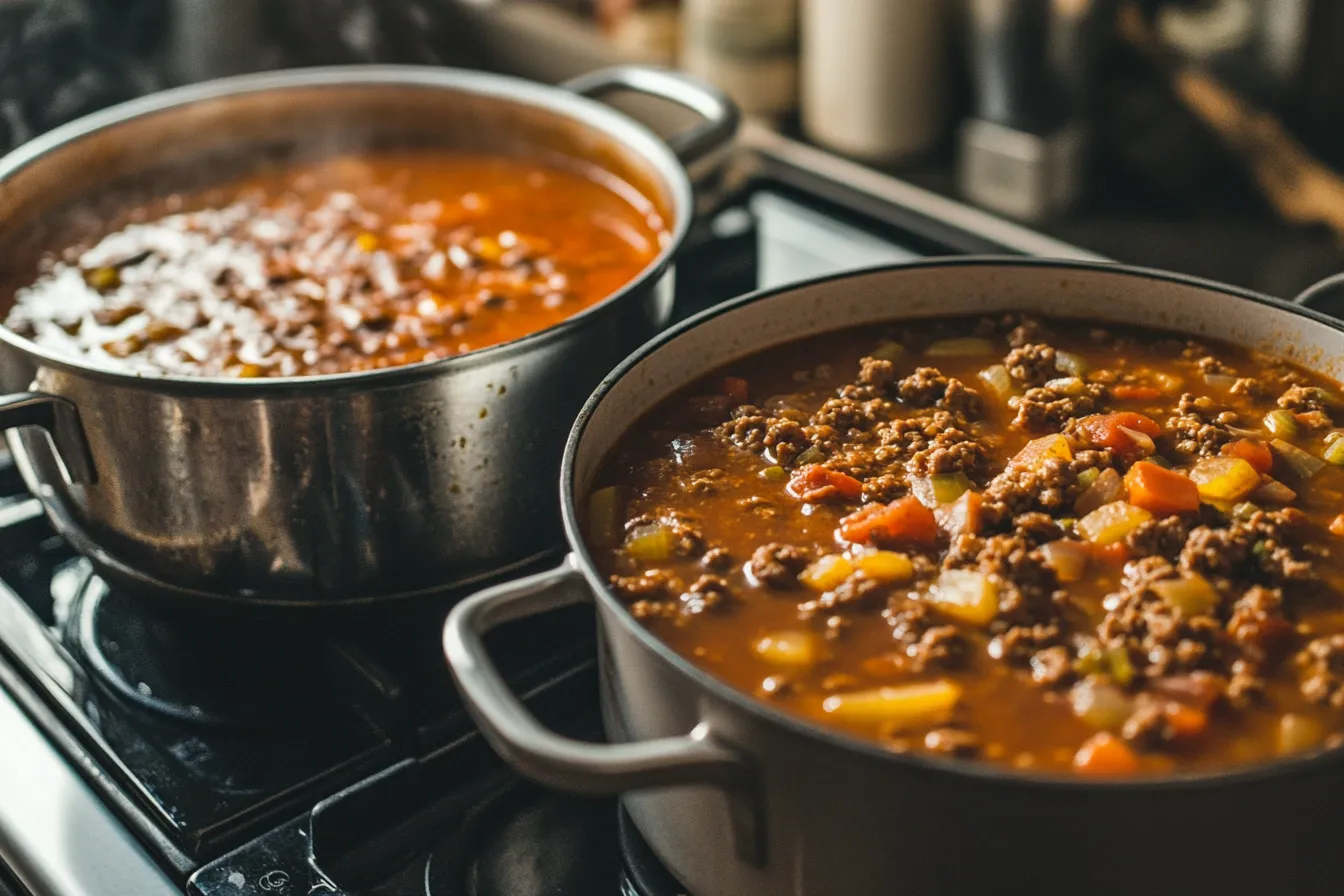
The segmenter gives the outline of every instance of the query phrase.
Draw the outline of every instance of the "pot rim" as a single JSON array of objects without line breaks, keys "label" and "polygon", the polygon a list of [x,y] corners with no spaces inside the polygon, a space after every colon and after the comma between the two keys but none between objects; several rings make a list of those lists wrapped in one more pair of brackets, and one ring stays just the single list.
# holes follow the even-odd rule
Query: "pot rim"
[{"label": "pot rim", "polygon": [[358,389],[367,385],[387,386],[503,362],[559,340],[660,278],[687,237],[693,215],[693,195],[689,175],[671,148],[647,126],[607,105],[564,88],[504,75],[425,65],[337,65],[237,75],[176,87],[118,104],[68,122],[0,156],[0,197],[6,180],[24,168],[95,133],[156,115],[171,114],[199,103],[272,91],[306,88],[337,90],[358,87],[394,86],[454,91],[523,104],[568,118],[601,133],[649,161],[672,195],[673,217],[662,249],[636,276],[598,302],[553,325],[512,340],[446,358],[374,370],[303,376],[252,378],[189,376],[126,370],[50,351],[0,324],[0,341],[36,359],[44,366],[112,383],[198,392],[218,392],[241,398],[329,389],[336,391]]},{"label": "pot rim", "polygon": [[1145,267],[1093,261],[984,255],[926,259],[848,270],[747,293],[697,314],[655,336],[626,359],[605,378],[584,405],[571,430],[561,463],[560,496],[566,540],[598,602],[617,614],[622,624],[639,642],[701,688],[761,721],[785,728],[792,735],[933,774],[948,774],[986,783],[1037,788],[1107,792],[1169,792],[1261,782],[1339,762],[1344,756],[1344,747],[1222,769],[1116,779],[1089,779],[1066,774],[1008,769],[990,763],[887,750],[872,741],[819,726],[758,699],[722,681],[688,661],[631,616],[601,579],[581,532],[573,494],[575,461],[592,415],[618,381],[649,356],[691,330],[737,308],[797,290],[858,277],[910,269],[1008,267],[1053,268],[1063,271],[1091,271],[1200,288],[1235,299],[1253,302],[1313,320],[1344,334],[1344,322],[1318,312],[1251,290],[1194,276]]}]

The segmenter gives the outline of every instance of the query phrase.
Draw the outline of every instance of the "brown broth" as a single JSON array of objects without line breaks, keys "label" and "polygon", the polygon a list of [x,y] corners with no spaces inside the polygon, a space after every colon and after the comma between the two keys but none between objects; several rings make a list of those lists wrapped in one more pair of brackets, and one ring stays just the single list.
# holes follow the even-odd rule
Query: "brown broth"
[{"label": "brown broth", "polygon": [[[964,667],[913,672],[887,660],[900,651],[882,603],[843,613],[845,628],[828,634],[827,613],[801,620],[799,603],[818,597],[806,588],[755,587],[742,570],[758,546],[773,542],[803,547],[811,557],[837,551],[836,526],[859,502],[803,504],[786,493],[786,482],[761,477],[774,462],[716,435],[705,414],[721,421],[728,408],[703,397],[724,391],[724,376],[744,379],[756,406],[776,401],[809,415],[856,377],[861,358],[879,343],[879,328],[862,328],[807,339],[734,363],[664,403],[633,426],[605,463],[594,485],[622,487],[624,519],[675,517],[695,528],[702,540],[694,552],[655,563],[637,561],[621,546],[594,549],[599,567],[609,576],[639,576],[655,568],[671,575],[672,585],[648,595],[626,593],[652,631],[683,656],[727,683],[803,718],[902,750],[923,750],[926,731],[949,724],[980,739],[978,756],[1022,767],[1068,770],[1080,745],[1099,730],[1074,714],[1067,685],[1043,688],[1032,683],[1030,665],[993,659],[988,648],[996,627],[959,626],[969,645]],[[1221,767],[1279,756],[1280,719],[1289,712],[1319,729],[1314,743],[1334,742],[1344,726],[1344,711],[1304,697],[1291,655],[1310,638],[1344,632],[1343,568],[1329,524],[1344,507],[1344,469],[1328,464],[1307,483],[1296,480],[1276,456],[1273,474],[1295,488],[1310,525],[1305,542],[1334,548],[1330,557],[1312,557],[1324,585],[1285,585],[1286,616],[1298,628],[1286,657],[1264,666],[1264,697],[1239,710],[1220,701],[1209,713],[1209,728],[1197,736],[1138,749],[1140,771]],[[1165,385],[1161,397],[1107,401],[1101,410],[1143,412],[1165,428],[1156,446],[1179,470],[1193,461],[1176,451],[1165,424],[1180,393],[1208,396],[1267,441],[1262,419],[1283,389],[1275,385],[1262,399],[1229,393],[1226,379],[1206,383],[1195,359],[1209,353],[1243,376],[1265,380],[1295,376],[1340,395],[1338,383],[1231,345],[1206,343],[1205,349],[1187,350],[1183,336],[1131,329],[1111,344],[1098,344],[1084,324],[1049,321],[1048,344],[1084,358],[1093,376]],[[908,349],[895,365],[901,377],[926,364],[974,388],[986,400],[969,433],[988,448],[992,476],[1030,440],[1061,427],[1024,431],[1011,425],[1015,411],[986,388],[978,374],[1009,350],[1002,329],[993,335],[994,353],[963,357],[922,357],[918,348],[934,334],[965,336],[976,322],[951,320],[887,330]],[[952,680],[964,690],[949,722],[893,732],[885,723],[836,720],[822,704],[832,694],[939,679]],[[1082,580],[1062,586],[1075,606],[1067,630],[1089,633],[1105,615],[1101,600],[1120,586],[1123,566],[1094,560]],[[773,632],[806,632],[823,657],[808,668],[781,669],[758,656],[751,645]],[[721,606],[698,613],[685,612],[687,587],[706,573],[723,577],[730,592]],[[1333,426],[1313,431],[1304,426],[1292,442],[1319,457]],[[727,551],[727,566],[711,570],[699,557],[709,547]],[[945,534],[934,549],[898,548],[939,561],[949,545]],[[886,588],[884,594],[926,590],[919,582]],[[927,413],[893,402],[896,417]],[[1144,689],[1141,675],[1126,691],[1131,698]],[[1225,664],[1208,661],[1207,668],[1225,672]]]}]

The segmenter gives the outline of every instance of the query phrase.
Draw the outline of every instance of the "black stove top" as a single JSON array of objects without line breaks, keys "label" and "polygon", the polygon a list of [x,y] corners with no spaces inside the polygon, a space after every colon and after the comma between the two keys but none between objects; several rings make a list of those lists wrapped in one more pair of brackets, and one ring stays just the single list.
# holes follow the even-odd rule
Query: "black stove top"
[{"label": "black stove top", "polygon": [[[259,894],[545,894],[549,896],[677,893],[678,886],[651,856],[614,801],[573,798],[536,789],[511,774],[474,731],[447,672],[440,646],[443,619],[456,594],[337,616],[258,615],[182,616],[108,587],[52,530],[12,466],[0,466],[0,696],[24,708],[66,765],[82,774],[83,807],[54,808],[46,827],[34,825],[6,788],[22,786],[22,769],[0,767],[0,859],[36,880],[56,856],[83,855],[68,843],[81,819],[109,810],[101,826],[155,874],[154,892],[220,896]],[[751,289],[853,267],[938,254],[1070,250],[941,200],[922,206],[920,192],[886,179],[851,182],[849,168],[761,134],[728,173],[730,199],[703,225],[678,263],[678,309],[683,316]],[[576,737],[600,738],[591,608],[578,607],[493,632],[493,652],[513,686],[549,724]],[[29,889],[57,896],[99,892],[105,869],[79,866]],[[5,762],[6,725],[22,718],[0,699],[0,763]],[[121,883],[116,892],[152,892],[148,887]]]}]

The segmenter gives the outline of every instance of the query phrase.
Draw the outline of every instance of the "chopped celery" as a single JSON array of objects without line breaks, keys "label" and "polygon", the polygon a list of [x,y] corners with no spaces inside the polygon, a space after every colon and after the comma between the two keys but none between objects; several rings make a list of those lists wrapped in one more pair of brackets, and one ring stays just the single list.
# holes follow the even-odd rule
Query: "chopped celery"
[{"label": "chopped celery", "polygon": [[822,705],[823,711],[835,718],[854,723],[885,723],[895,730],[931,727],[948,720],[961,695],[961,687],[952,682],[943,680],[935,682],[919,683],[838,694],[826,698]]},{"label": "chopped celery", "polygon": [[884,340],[870,353],[870,357],[891,362],[895,362],[904,356],[905,352],[904,346],[894,341]]},{"label": "chopped celery", "polygon": [[1122,501],[1115,501],[1104,505],[1089,513],[1079,521],[1076,527],[1079,533],[1091,543],[1102,546],[1121,541],[1142,524],[1152,519],[1152,514],[1148,511]]},{"label": "chopped celery", "polygon": [[657,523],[635,527],[627,536],[624,546],[625,552],[633,559],[646,563],[661,563],[669,559],[676,544],[676,536],[669,527]]},{"label": "chopped celery", "polygon": [[1097,467],[1091,467],[1084,470],[1078,474],[1077,479],[1078,485],[1084,490],[1090,487],[1098,478],[1101,472]]},{"label": "chopped celery", "polygon": [[589,538],[594,547],[605,548],[613,547],[620,542],[624,519],[624,510],[620,486],[610,486],[595,491],[589,496],[587,524]]},{"label": "chopped celery", "polygon": [[1233,519],[1243,521],[1247,520],[1253,515],[1262,509],[1252,502],[1247,501],[1238,503],[1232,507],[1231,512]]},{"label": "chopped celery", "polygon": [[1326,445],[1322,455],[1323,459],[1328,463],[1338,466],[1344,466],[1344,439],[1336,438]]},{"label": "chopped celery", "polygon": [[816,446],[812,445],[799,454],[793,461],[793,466],[799,467],[819,462],[825,458],[824,452]]},{"label": "chopped celery", "polygon": [[927,594],[927,601],[947,615],[964,622],[976,625],[987,625],[998,612],[998,585],[982,572],[963,569],[944,570]]},{"label": "chopped celery", "polygon": [[1221,456],[1203,458],[1196,463],[1189,473],[1189,477],[1197,486],[1201,499],[1210,503],[1221,502],[1237,502],[1259,488],[1260,480],[1258,472],[1245,459]]},{"label": "chopped celery", "polygon": [[1080,355],[1064,351],[1057,351],[1056,356],[1056,367],[1062,372],[1072,377],[1082,377],[1086,375],[1089,369],[1085,360]]},{"label": "chopped celery", "polygon": [[774,482],[779,482],[787,479],[788,475],[784,468],[778,465],[774,465],[763,469],[759,472],[758,476],[763,479]]},{"label": "chopped celery", "polygon": [[1271,447],[1293,471],[1301,479],[1309,479],[1326,466],[1325,462],[1304,450],[1281,439],[1277,438],[1271,441]]},{"label": "chopped celery", "polygon": [[1015,390],[1011,377],[1003,364],[997,364],[986,368],[978,373],[978,378],[997,395],[1000,399],[1004,399],[1013,394]]},{"label": "chopped celery", "polygon": [[936,474],[930,477],[930,481],[934,498],[938,504],[946,504],[954,502],[973,485],[969,478],[962,472],[948,474]]},{"label": "chopped celery", "polygon": [[1282,439],[1291,439],[1298,433],[1298,422],[1288,410],[1278,409],[1267,414],[1264,419],[1264,426],[1276,437]]},{"label": "chopped celery", "polygon": [[995,352],[994,345],[987,339],[976,337],[963,337],[938,340],[932,343],[925,350],[925,355],[952,357],[991,354]]},{"label": "chopped celery", "polygon": [[1126,686],[1132,681],[1134,674],[1134,668],[1128,650],[1122,646],[1108,648],[1105,653],[1105,659],[1110,671],[1111,678],[1119,685]]}]

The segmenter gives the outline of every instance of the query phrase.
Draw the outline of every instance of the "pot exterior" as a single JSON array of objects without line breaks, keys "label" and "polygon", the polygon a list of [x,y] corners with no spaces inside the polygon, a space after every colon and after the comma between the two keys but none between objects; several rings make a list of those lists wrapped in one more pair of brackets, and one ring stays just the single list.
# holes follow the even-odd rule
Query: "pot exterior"
[{"label": "pot exterior", "polygon": [[847,896],[876,893],[942,896],[956,894],[1193,894],[1322,894],[1338,892],[1344,876],[1344,755],[1302,771],[1228,783],[1157,790],[1042,785],[1012,775],[970,775],[848,747],[843,741],[804,733],[749,712],[703,687],[633,635],[628,615],[602,602],[602,707],[609,737],[632,741],[679,736],[705,721],[715,741],[730,745],[749,757],[756,767],[758,802],[765,844],[765,865],[756,868],[736,855],[726,796],[712,787],[688,787],[627,794],[623,803],[653,851],[695,896]]},{"label": "pot exterior", "polygon": [[590,401],[571,435],[562,476],[568,538],[595,594],[599,611],[603,713],[612,740],[641,742],[696,732],[739,753],[750,768],[764,861],[745,861],[734,840],[735,805],[721,788],[701,786],[630,792],[623,797],[637,826],[661,860],[696,896],[1012,893],[1190,894],[1334,893],[1344,878],[1344,751],[1215,776],[1116,784],[1034,777],[993,768],[896,754],[815,728],[735,691],[675,654],[629,615],[591,564],[575,512],[608,451],[628,426],[668,395],[724,364],[779,343],[838,328],[925,316],[1017,310],[1166,327],[1264,348],[1339,378],[1344,363],[1344,336],[1338,324],[1238,290],[1174,275],[1101,265],[979,259],[923,263],[832,278],[729,303],[667,333],[623,364]]},{"label": "pot exterior", "polygon": [[693,208],[686,169],[668,147],[634,121],[573,92],[495,76],[427,68],[371,66],[268,74],[188,87],[109,110],[54,132],[0,161],[0,288],[20,282],[33,253],[60,238],[54,219],[76,232],[106,200],[110,208],[220,181],[269,160],[407,146],[576,160],[597,166],[644,197],[669,231],[660,256],[621,291],[552,328],[511,343],[428,364],[358,374],[273,381],[132,377],[53,356],[0,328],[0,386],[9,392],[36,391],[68,400],[78,410],[98,479],[73,485],[63,476],[47,436],[36,430],[15,430],[8,437],[27,481],[60,531],[119,583],[171,598],[302,606],[352,603],[457,586],[555,549],[561,541],[553,476],[567,430],[584,397],[617,362],[668,323],[672,308],[672,258],[685,237]]}]

